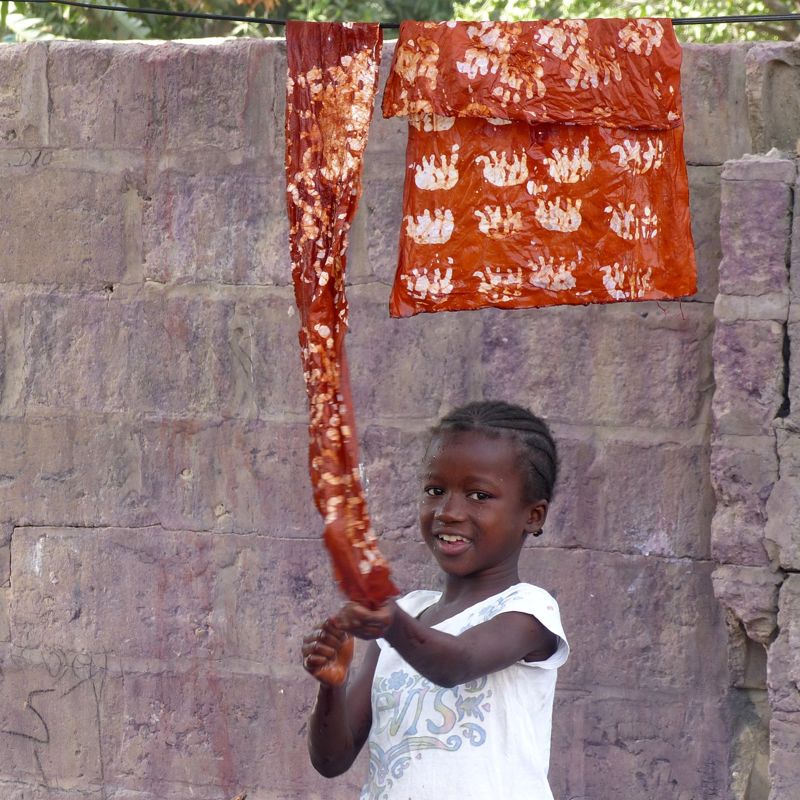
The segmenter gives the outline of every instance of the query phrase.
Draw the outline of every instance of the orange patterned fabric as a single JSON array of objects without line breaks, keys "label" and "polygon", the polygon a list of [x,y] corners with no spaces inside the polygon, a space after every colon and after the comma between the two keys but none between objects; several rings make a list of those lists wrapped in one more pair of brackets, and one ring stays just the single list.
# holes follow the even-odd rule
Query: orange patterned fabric
[{"label": "orange patterned fabric", "polygon": [[383,103],[384,116],[409,116],[407,164],[398,269],[391,298],[392,316],[408,316],[424,311],[473,309],[488,306],[511,308],[684,297],[695,291],[696,273],[689,218],[687,173],[683,155],[680,86],[680,49],[668,19],[543,21],[524,23],[403,23]]},{"label": "orange patterned fabric", "polygon": [[286,120],[286,166],[290,245],[295,295],[301,318],[300,340],[304,372],[310,408],[310,469],[315,502],[325,521],[324,538],[341,588],[350,599],[375,606],[396,593],[370,524],[360,480],[357,442],[344,346],[348,314],[344,280],[347,237],[360,195],[362,159],[373,111],[381,46],[379,25],[288,22],[286,31],[288,66]]}]

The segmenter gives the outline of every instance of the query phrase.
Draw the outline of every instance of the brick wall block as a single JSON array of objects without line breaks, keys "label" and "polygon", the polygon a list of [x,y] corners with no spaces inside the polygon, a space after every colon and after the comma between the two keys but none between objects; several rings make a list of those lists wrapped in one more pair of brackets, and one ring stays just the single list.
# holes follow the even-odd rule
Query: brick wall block
[{"label": "brick wall block", "polygon": [[[42,42],[21,44],[8,44],[0,50],[0,144],[0,151],[9,148],[41,148],[47,144],[48,127],[47,108],[47,89],[44,77],[47,57],[47,45]],[[6,154],[12,162],[24,154],[12,152]]]},{"label": "brick wall block", "polygon": [[[800,686],[797,681],[800,676],[800,574],[789,574],[780,589],[778,612],[778,636],[769,648],[768,657],[768,684],[771,705],[774,711],[796,714],[800,714]],[[798,738],[795,743],[800,743]]]},{"label": "brick wall block", "polygon": [[[791,225],[792,185],[778,180],[748,179],[730,179],[727,164],[722,176],[722,204],[720,218],[720,233],[723,256],[719,270],[719,289],[723,294],[758,295],[774,292],[788,293],[788,245]],[[761,162],[753,160],[752,165],[789,167],[794,170],[794,162],[765,160]],[[733,162],[736,167],[748,162]]]},{"label": "brick wall block", "polygon": [[685,128],[685,151],[687,162],[694,164],[719,164],[753,150],[748,126],[745,87],[745,55],[747,47],[740,43],[724,45],[684,45],[681,75]]},{"label": "brick wall block", "polygon": [[765,512],[763,503],[757,500],[748,502],[737,501],[718,504],[711,525],[711,553],[716,563],[725,565],[729,564],[753,566],[767,566],[770,562],[765,539]]},{"label": "brick wall block", "polygon": [[528,405],[550,420],[581,423],[629,424],[638,427],[674,427],[694,424],[702,415],[711,386],[709,350],[711,342],[711,310],[699,304],[670,304],[660,309],[655,303],[518,311],[513,314],[490,310],[485,313],[483,339],[484,395],[491,395],[501,386],[506,399]]},{"label": "brick wall block", "polygon": [[712,412],[717,433],[724,434],[758,435],[770,433],[772,423],[784,401],[783,351],[784,329],[780,323],[773,321],[746,321],[733,323],[718,322],[715,330],[713,347],[714,375],[716,383],[712,404]]},{"label": "brick wall block", "polygon": [[[59,295],[37,296],[27,299],[23,306],[25,363],[21,401],[27,409],[141,413],[187,416],[210,414],[214,415],[256,417],[261,414],[295,413],[306,406],[296,334],[297,318],[289,313],[293,302],[279,295],[251,295],[247,300],[213,294],[165,294],[156,292],[134,299],[118,301],[99,296],[68,297]],[[296,363],[297,370],[285,368]]]},{"label": "brick wall block", "polygon": [[143,225],[144,273],[146,279],[166,283],[197,283],[284,285],[291,284],[291,269],[288,250],[288,227],[283,175],[279,173],[269,176],[255,175],[248,169],[231,169],[219,174],[186,174],[173,170],[162,171],[153,180],[147,191],[149,199],[144,203]]},{"label": "brick wall block", "polygon": [[106,285],[138,280],[140,275],[137,240],[140,221],[140,200],[132,173],[102,173],[59,166],[61,156],[58,151],[37,151],[33,155],[0,168],[0,206],[3,210],[0,232],[0,282],[13,282],[102,288]]},{"label": "brick wall block", "polygon": [[753,142],[752,152],[766,152],[774,147],[793,152],[800,134],[800,45],[790,42],[762,42],[747,50],[746,60],[747,90],[750,126]]}]

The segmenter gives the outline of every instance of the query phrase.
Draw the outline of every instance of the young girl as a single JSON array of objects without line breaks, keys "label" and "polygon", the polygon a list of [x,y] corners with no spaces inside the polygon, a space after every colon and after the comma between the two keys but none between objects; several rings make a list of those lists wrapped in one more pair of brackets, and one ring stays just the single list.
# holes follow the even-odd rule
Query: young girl
[{"label": "young girl", "polygon": [[[415,591],[374,611],[350,602],[303,641],[303,667],[321,683],[309,727],[309,751],[314,768],[327,777],[339,776],[350,767],[366,741],[370,750],[369,775],[360,800],[553,800],[547,778],[556,669],[566,661],[569,651],[555,600],[543,589],[519,581],[518,559],[527,535],[540,535],[558,472],[555,445],[546,424],[524,408],[500,402],[477,402],[454,410],[433,429],[422,472],[420,523],[422,537],[444,573],[444,591]],[[359,671],[348,680],[334,668],[352,652],[350,635],[371,641]]]}]

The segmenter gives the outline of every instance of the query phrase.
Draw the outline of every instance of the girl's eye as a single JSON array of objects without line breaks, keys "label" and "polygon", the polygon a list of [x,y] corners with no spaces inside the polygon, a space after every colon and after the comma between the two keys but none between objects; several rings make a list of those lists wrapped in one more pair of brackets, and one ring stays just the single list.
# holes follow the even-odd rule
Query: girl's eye
[{"label": "girl's eye", "polygon": [[424,492],[427,496],[436,497],[443,495],[443,490],[439,487],[432,486],[428,486],[424,488]]},{"label": "girl's eye", "polygon": [[468,494],[468,497],[479,501],[483,501],[488,500],[491,496],[489,493],[480,491],[473,491]]}]

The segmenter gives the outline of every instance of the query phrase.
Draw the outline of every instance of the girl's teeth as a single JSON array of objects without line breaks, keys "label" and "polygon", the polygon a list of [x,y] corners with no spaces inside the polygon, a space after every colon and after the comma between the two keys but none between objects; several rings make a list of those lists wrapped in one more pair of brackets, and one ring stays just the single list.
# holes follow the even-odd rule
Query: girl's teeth
[{"label": "girl's teeth", "polygon": [[460,542],[467,541],[463,537],[450,535],[440,535],[439,538],[448,543]]}]

